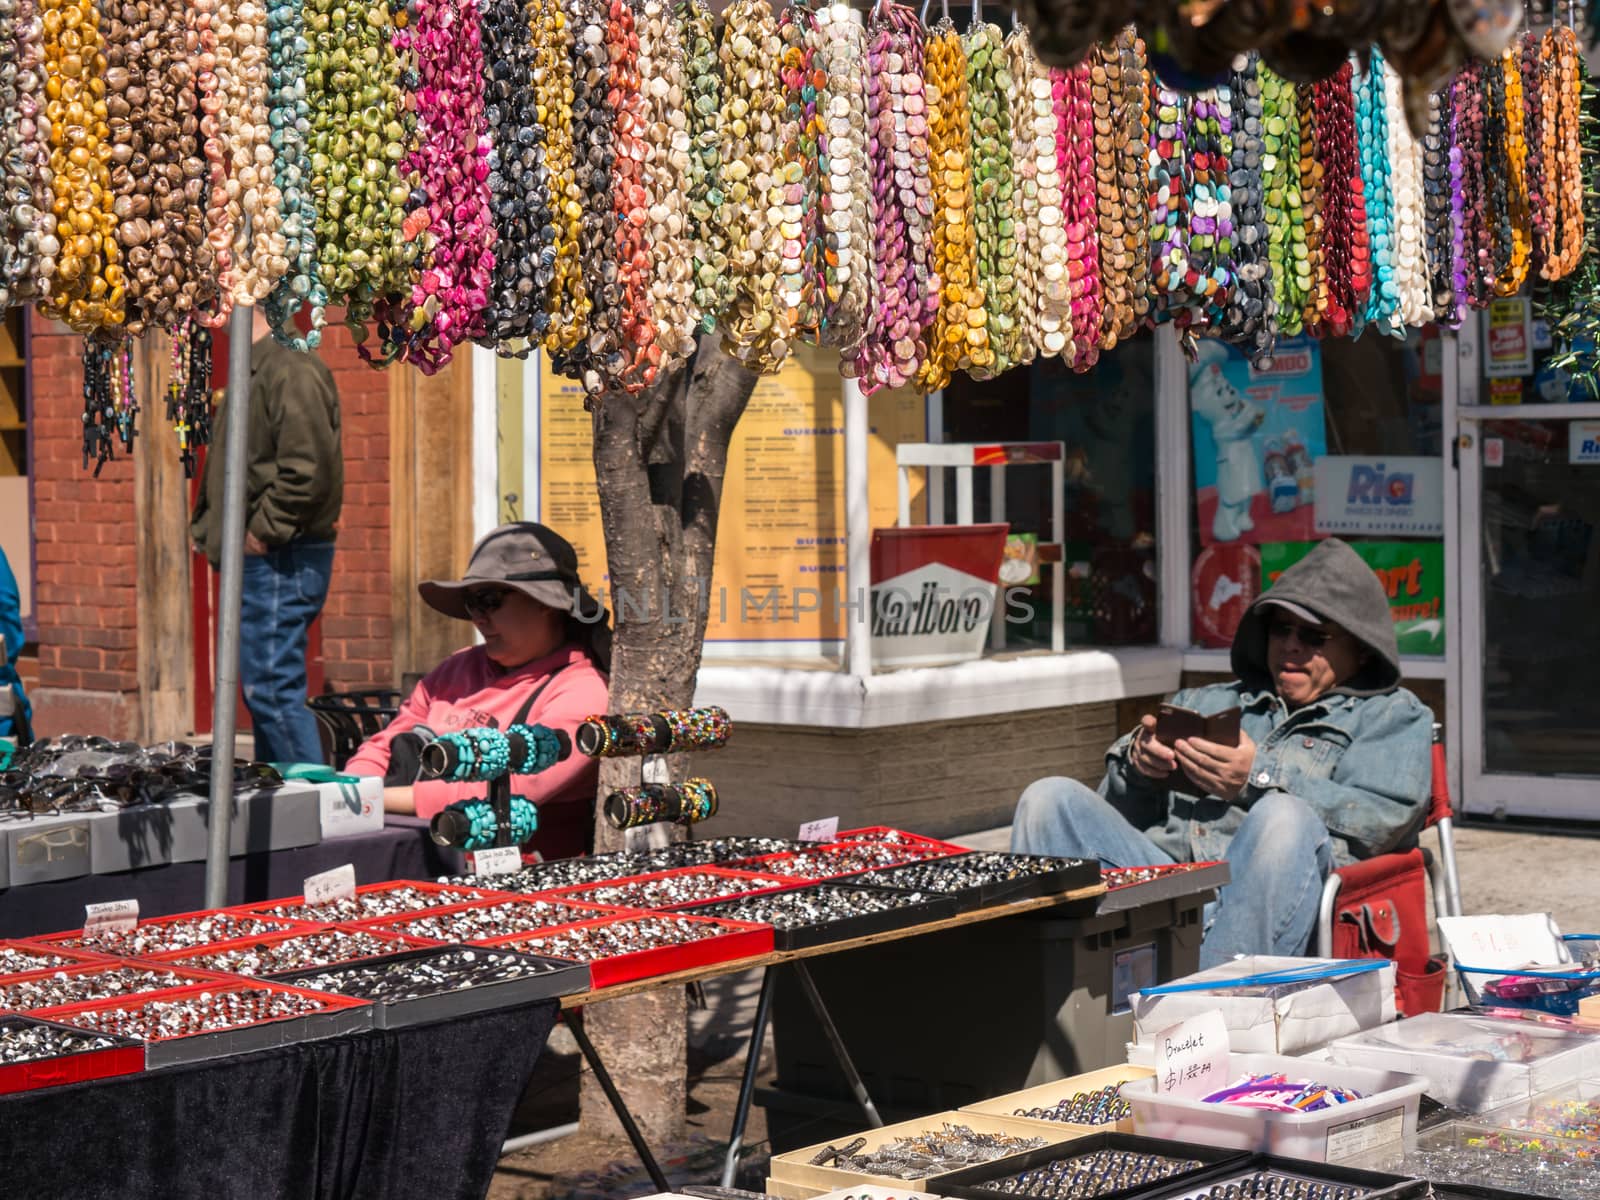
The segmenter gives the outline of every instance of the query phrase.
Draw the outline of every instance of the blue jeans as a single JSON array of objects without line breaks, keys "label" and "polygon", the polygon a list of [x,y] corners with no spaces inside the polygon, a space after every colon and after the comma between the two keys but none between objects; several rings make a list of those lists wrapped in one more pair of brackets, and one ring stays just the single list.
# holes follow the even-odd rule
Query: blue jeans
[{"label": "blue jeans", "polygon": [[[1200,963],[1204,969],[1242,954],[1303,955],[1317,922],[1323,881],[1332,867],[1333,857],[1329,831],[1308,804],[1293,795],[1271,791],[1254,802],[1227,847],[1232,882],[1220,889],[1218,900],[1207,906]],[[1175,861],[1096,792],[1075,780],[1054,776],[1033,782],[1022,794],[1013,820],[1012,845],[1013,852],[1099,859],[1104,867],[1121,867],[1164,864]]]},{"label": "blue jeans", "polygon": [[266,554],[244,556],[240,638],[240,679],[255,734],[255,759],[262,761],[322,763],[323,753],[315,717],[305,704],[307,696],[306,647],[309,628],[321,610],[328,594],[335,550],[332,542],[294,541],[272,549]]}]

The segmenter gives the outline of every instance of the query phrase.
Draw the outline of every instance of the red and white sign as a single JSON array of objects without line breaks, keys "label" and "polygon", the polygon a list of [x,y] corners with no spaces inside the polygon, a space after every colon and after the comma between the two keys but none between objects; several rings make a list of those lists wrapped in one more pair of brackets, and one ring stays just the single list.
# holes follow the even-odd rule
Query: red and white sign
[{"label": "red and white sign", "polygon": [[1260,555],[1254,546],[1236,542],[1217,542],[1205,548],[1196,559],[1191,573],[1193,628],[1193,639],[1197,645],[1210,648],[1229,648],[1240,620],[1259,593]]},{"label": "red and white sign", "polygon": [[981,656],[995,604],[1000,602],[998,576],[1009,526],[1002,523],[959,526],[927,526],[873,530],[872,554],[872,661],[883,666],[924,666],[969,660]]}]

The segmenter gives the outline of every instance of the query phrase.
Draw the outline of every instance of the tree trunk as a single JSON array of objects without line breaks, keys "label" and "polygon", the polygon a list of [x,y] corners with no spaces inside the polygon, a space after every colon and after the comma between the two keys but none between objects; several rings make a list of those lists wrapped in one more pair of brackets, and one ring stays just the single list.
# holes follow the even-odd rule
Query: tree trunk
[{"label": "tree trunk", "polygon": [[[610,712],[628,712],[691,707],[701,658],[721,496],[731,434],[754,389],[758,377],[721,352],[714,338],[702,338],[691,361],[640,395],[607,394],[594,410],[594,457],[606,546],[610,606],[615,626],[609,698]],[[586,1027],[630,1108],[653,1144],[677,1141],[685,1131],[686,1002],[683,988],[670,988],[589,1007]],[[593,1076],[584,1075],[581,1104],[585,1127],[603,1137],[620,1138],[621,1130]],[[600,794],[639,783],[640,765],[636,759],[601,761]],[[595,849],[619,849],[623,839],[596,812]],[[674,780],[686,777],[687,765],[675,755],[668,766]]]}]

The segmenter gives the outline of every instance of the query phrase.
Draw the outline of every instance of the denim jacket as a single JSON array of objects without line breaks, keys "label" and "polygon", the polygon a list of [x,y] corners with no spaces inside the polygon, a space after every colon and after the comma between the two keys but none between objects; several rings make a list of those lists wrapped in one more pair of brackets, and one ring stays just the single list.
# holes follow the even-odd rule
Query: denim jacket
[{"label": "denim jacket", "polygon": [[1267,792],[1282,791],[1304,799],[1328,825],[1338,866],[1393,850],[1410,842],[1426,816],[1431,780],[1431,711],[1404,687],[1368,697],[1334,692],[1291,712],[1273,690],[1254,690],[1238,682],[1180,690],[1171,702],[1209,715],[1240,706],[1242,729],[1258,746],[1247,784],[1232,803],[1213,797],[1198,799],[1169,790],[1134,770],[1128,759],[1133,733],[1122,736],[1107,752],[1107,769],[1099,793],[1178,862],[1220,859],[1251,805]]}]

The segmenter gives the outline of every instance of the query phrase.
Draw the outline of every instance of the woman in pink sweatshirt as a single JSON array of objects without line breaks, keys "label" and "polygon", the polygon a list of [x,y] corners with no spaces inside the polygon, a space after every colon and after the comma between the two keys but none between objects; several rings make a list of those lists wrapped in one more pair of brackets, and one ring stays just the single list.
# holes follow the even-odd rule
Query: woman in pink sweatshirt
[{"label": "woman in pink sweatshirt", "polygon": [[[385,810],[429,818],[456,800],[484,795],[484,785],[427,780],[408,782],[391,762],[394,739],[407,731],[425,737],[477,726],[506,728],[515,723],[538,724],[572,734],[586,717],[606,711],[610,634],[607,613],[579,582],[576,553],[567,541],[543,525],[525,521],[494,529],[475,547],[463,580],[420,583],[421,599],[445,615],[473,622],[484,642],[453,654],[421,680],[387,728],[364,742],[344,768],[351,774],[385,777]],[[531,846],[548,859],[583,854],[588,843],[598,776],[598,764],[575,753],[538,775],[512,777],[512,792],[537,804],[540,826]]]}]

